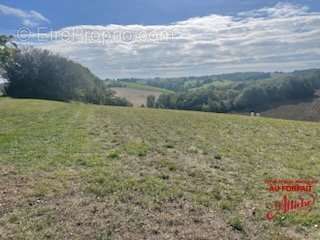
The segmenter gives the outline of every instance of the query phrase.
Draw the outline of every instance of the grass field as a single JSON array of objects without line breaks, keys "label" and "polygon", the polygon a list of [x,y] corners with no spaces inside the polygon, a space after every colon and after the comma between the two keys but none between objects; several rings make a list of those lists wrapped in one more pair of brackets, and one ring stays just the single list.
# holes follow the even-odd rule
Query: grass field
[{"label": "grass field", "polygon": [[280,216],[273,222],[265,221],[266,204],[276,200],[274,194],[267,193],[264,180],[270,178],[320,178],[320,125],[316,123],[299,122],[229,115],[191,112],[109,107],[33,100],[14,100],[0,97],[0,239],[24,240],[51,239],[94,239],[98,240],[115,239],[254,239],[320,239],[320,207],[318,202],[309,213],[299,212]]},{"label": "grass field", "polygon": [[139,107],[143,105],[146,106],[147,98],[149,95],[153,95],[157,98],[162,94],[168,93],[172,93],[173,92],[166,89],[165,89],[154,87],[137,83],[123,82],[126,86],[127,87],[116,87],[112,88],[116,93],[117,96],[125,98],[131,102],[135,107]]},{"label": "grass field", "polygon": [[160,88],[155,87],[142,84],[138,83],[124,82],[123,82],[126,86],[126,88],[141,90],[149,91],[165,93],[172,93],[174,92],[166,89]]},{"label": "grass field", "polygon": [[152,95],[156,97],[157,99],[162,93],[163,92],[151,90],[153,91],[147,90],[137,89],[129,88],[125,88],[121,87],[123,88],[111,88],[116,92],[116,96],[120,97],[125,98],[136,107],[139,107],[143,105],[146,106],[147,102],[147,97],[150,95]]}]

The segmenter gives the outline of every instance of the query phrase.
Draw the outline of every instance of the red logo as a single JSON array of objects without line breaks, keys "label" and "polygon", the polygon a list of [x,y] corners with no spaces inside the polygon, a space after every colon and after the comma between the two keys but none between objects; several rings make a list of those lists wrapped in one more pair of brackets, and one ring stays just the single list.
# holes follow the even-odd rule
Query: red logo
[{"label": "red logo", "polygon": [[315,192],[315,184],[318,182],[314,180],[292,179],[274,179],[270,180],[266,180],[265,182],[268,186],[268,191],[273,193],[280,192],[284,193],[282,197],[279,201],[275,201],[269,205],[270,211],[266,213],[266,218],[271,221],[279,214],[281,213],[285,214],[299,210],[303,210],[310,211],[315,203],[316,203],[317,195]]}]

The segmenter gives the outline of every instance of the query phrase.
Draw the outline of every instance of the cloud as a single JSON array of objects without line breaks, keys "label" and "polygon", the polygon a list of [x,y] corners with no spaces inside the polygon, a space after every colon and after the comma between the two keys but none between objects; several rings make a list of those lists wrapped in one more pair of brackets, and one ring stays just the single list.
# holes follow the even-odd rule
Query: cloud
[{"label": "cloud", "polygon": [[240,13],[234,16],[212,15],[192,18],[167,25],[155,25],[147,26],[139,25],[75,26],[62,29],[58,31],[41,34],[41,42],[36,41],[36,35],[33,35],[30,41],[40,47],[48,49],[77,61],[87,66],[94,72],[102,77],[138,77],[204,75],[215,73],[241,71],[290,71],[296,69],[319,67],[320,59],[320,13],[310,11],[307,7],[285,3],[279,3],[273,7],[254,10]]},{"label": "cloud", "polygon": [[306,6],[296,5],[288,3],[280,2],[273,7],[267,8],[263,8],[255,10],[244,12],[242,12],[238,14],[239,16],[254,17],[276,17],[274,18],[281,17],[302,16],[308,14],[309,8]]},{"label": "cloud", "polygon": [[0,84],[7,82],[6,81],[0,74]]},{"label": "cloud", "polygon": [[20,9],[14,8],[1,4],[0,5],[0,15],[11,16],[21,19],[22,22],[25,26],[32,27],[40,25],[42,23],[49,23],[50,21],[40,13],[36,11],[33,10],[29,11],[25,11]]}]

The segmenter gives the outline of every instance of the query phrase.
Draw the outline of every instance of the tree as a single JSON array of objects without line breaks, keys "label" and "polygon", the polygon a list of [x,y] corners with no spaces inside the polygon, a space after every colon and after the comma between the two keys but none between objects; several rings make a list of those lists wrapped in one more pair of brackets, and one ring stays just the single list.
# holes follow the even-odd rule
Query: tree
[{"label": "tree", "polygon": [[25,98],[33,98],[66,101],[74,100],[98,104],[103,104],[125,106],[131,105],[127,100],[115,97],[113,92],[107,87],[105,83],[90,72],[90,70],[77,63],[52,53],[46,50],[42,50],[33,48],[29,48],[17,52],[14,56],[14,64],[9,64],[5,67],[9,83],[6,87],[6,92],[10,97]]},{"label": "tree", "polygon": [[155,104],[156,100],[154,95],[150,95],[148,96],[147,97],[147,107],[150,108],[154,108],[155,106]]},{"label": "tree", "polygon": [[159,108],[173,109],[177,108],[177,102],[178,96],[175,94],[171,94],[171,93],[169,94],[161,94],[158,98],[157,102],[155,104],[156,107]]},{"label": "tree", "polygon": [[[5,74],[5,69],[12,60],[14,54],[17,47],[18,46],[14,43],[13,42],[13,37],[11,36],[0,35],[0,76],[4,76]],[[11,48],[10,46],[11,43]]]},{"label": "tree", "polygon": [[268,103],[268,96],[267,96],[264,88],[260,86],[251,86],[249,87],[244,89],[240,95],[235,99],[234,104],[238,109],[243,109],[254,108],[258,106],[262,106]]}]

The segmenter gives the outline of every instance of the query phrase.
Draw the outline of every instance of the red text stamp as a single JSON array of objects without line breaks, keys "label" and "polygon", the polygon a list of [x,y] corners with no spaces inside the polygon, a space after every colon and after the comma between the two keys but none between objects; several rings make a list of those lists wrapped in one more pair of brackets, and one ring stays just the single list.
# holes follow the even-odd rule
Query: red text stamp
[{"label": "red text stamp", "polygon": [[265,184],[267,185],[267,190],[272,193],[280,193],[282,197],[280,200],[275,201],[268,205],[269,210],[266,215],[267,220],[272,220],[279,214],[285,214],[299,210],[303,210],[310,211],[313,205],[316,203],[317,195],[315,190],[316,180],[296,179],[271,179],[269,180],[265,180]]}]

